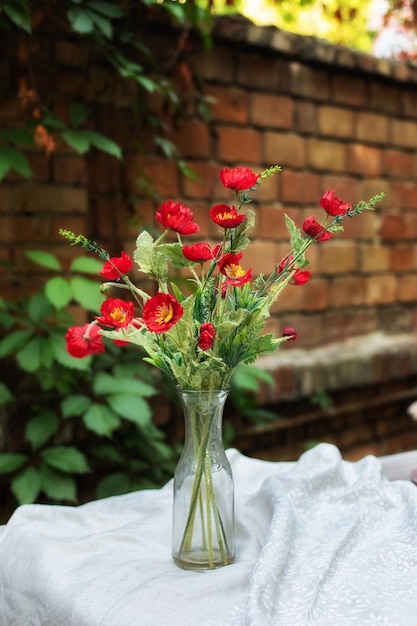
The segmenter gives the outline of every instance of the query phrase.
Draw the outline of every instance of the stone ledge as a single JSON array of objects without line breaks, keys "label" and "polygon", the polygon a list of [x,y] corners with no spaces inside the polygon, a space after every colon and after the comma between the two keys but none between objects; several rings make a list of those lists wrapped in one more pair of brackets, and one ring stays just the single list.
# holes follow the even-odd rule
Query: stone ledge
[{"label": "stone ledge", "polygon": [[234,15],[232,16],[220,16],[214,19],[212,33],[215,38],[235,42],[243,43],[253,47],[268,48],[285,56],[310,63],[333,65],[351,71],[373,74],[390,79],[396,82],[417,83],[417,65],[411,61],[400,61],[384,58],[379,58],[361,51],[355,51],[343,46],[333,44],[325,40],[309,36],[300,35],[285,31],[273,26],[258,26],[243,16]]},{"label": "stone ledge", "polygon": [[417,373],[417,335],[403,334],[388,335],[379,331],[340,342],[308,350],[293,348],[279,350],[273,355],[262,357],[257,361],[257,365],[272,374],[276,382],[275,387],[264,387],[261,400],[263,404],[273,404],[283,400],[297,400],[310,397],[316,390],[337,391],[373,385],[407,378]]}]

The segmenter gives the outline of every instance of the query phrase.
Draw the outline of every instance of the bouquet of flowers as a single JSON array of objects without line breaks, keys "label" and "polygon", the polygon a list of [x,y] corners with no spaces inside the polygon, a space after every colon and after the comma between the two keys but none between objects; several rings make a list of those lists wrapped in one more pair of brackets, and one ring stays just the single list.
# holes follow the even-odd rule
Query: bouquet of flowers
[{"label": "bouquet of flowers", "polygon": [[[214,245],[204,241],[184,245],[182,238],[200,231],[192,212],[184,203],[168,200],[162,203],[155,215],[165,231],[155,240],[146,229],[137,238],[134,260],[140,271],[156,283],[156,291],[151,294],[145,292],[128,277],[134,262],[123,250],[119,257],[112,257],[93,241],[64,229],[59,232],[73,244],[80,244],[103,259],[103,267],[100,273],[106,280],[101,289],[109,294],[115,286],[129,292],[130,298],[107,297],[104,301],[99,314],[91,323],[69,329],[66,336],[68,353],[79,358],[104,351],[103,335],[120,344],[131,343],[142,347],[146,355],[145,359],[173,378],[181,390],[220,390],[228,387],[234,370],[239,363],[252,363],[261,355],[273,352],[284,341],[295,341],[297,334],[295,328],[285,327],[280,338],[263,332],[271,307],[288,284],[302,285],[311,278],[305,253],[312,243],[329,241],[337,231],[343,230],[343,221],[367,210],[373,210],[383,194],[372,197],[368,202],[361,201],[354,206],[339,199],[333,191],[326,191],[320,201],[324,213],[320,223],[313,215],[306,218],[300,230],[288,216],[284,218],[291,238],[291,251],[276,264],[269,276],[260,275],[253,279],[251,268],[244,267],[243,252],[250,242],[248,233],[255,223],[255,213],[247,207],[252,195],[266,179],[280,171],[280,166],[274,166],[257,175],[247,167],[225,168],[220,171],[221,183],[234,194],[234,204],[216,204],[210,210],[210,218],[219,228],[219,241]],[[187,296],[170,276],[170,267],[182,271],[188,269],[190,289]],[[176,232],[176,241],[166,241],[169,231]]]}]

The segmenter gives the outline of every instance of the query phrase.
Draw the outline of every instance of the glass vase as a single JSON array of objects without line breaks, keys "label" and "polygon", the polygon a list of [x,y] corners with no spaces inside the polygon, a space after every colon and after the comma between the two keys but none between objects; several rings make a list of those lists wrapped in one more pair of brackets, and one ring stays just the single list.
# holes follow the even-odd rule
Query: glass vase
[{"label": "glass vase", "polygon": [[232,471],[224,450],[222,435],[222,422],[224,405],[228,394],[228,389],[209,391],[177,391],[182,402],[185,424],[185,438],[183,451],[178,463],[174,477],[173,525],[172,535],[173,560],[179,567],[192,570],[205,570],[218,568],[233,563],[235,553],[234,526],[234,488]]}]

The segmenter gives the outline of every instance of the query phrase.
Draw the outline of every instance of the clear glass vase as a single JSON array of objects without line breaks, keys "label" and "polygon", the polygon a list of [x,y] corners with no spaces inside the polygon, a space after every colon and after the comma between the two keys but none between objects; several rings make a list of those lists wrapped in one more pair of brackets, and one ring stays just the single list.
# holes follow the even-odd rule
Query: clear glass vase
[{"label": "clear glass vase", "polygon": [[228,393],[228,389],[209,391],[178,391],[183,406],[185,425],[185,439],[183,451],[174,475],[174,486],[172,552],[174,562],[183,569],[200,570],[214,569],[233,563],[235,551],[234,528],[234,491],[232,470],[225,454],[222,436],[222,426],[223,410]]}]

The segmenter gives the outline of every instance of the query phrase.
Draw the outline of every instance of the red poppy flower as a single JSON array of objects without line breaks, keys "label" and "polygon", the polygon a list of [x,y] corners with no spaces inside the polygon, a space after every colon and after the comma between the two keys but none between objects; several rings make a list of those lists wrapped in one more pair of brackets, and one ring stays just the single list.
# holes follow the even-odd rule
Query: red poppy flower
[{"label": "red poppy flower", "polygon": [[282,334],[283,337],[288,337],[288,341],[295,341],[297,338],[297,332],[295,328],[289,327],[285,327]]},{"label": "red poppy flower", "polygon": [[203,242],[199,242],[191,246],[183,246],[182,249],[183,254],[186,259],[198,263],[202,263],[210,259],[213,259],[214,255],[213,250],[209,244]]},{"label": "red poppy flower", "polygon": [[225,204],[217,204],[211,208],[209,214],[212,221],[224,228],[234,228],[241,224],[245,218],[245,214],[239,214],[235,207],[230,207]]},{"label": "red poppy flower", "polygon": [[232,286],[240,286],[251,280],[252,276],[252,270],[250,269],[245,272],[239,262],[242,257],[242,252],[236,253],[228,253],[219,261],[219,271],[227,277],[226,283]]},{"label": "red poppy flower", "polygon": [[332,238],[332,233],[323,227],[315,220],[313,216],[309,216],[303,223],[303,229],[306,234],[313,239],[319,242],[323,242]]},{"label": "red poppy flower", "polygon": [[108,280],[115,280],[126,274],[131,270],[132,266],[132,261],[129,255],[122,251],[120,257],[111,257],[105,262],[103,267],[99,274],[103,276]]},{"label": "red poppy flower", "polygon": [[310,272],[306,270],[302,270],[298,268],[295,272],[291,279],[290,278],[289,284],[298,285],[302,285],[306,283],[307,283],[311,276]]},{"label": "red poppy flower", "polygon": [[344,202],[335,195],[335,190],[327,190],[320,200],[320,206],[329,214],[333,216],[341,215],[345,215],[348,210],[352,208],[352,205]]},{"label": "red poppy flower", "polygon": [[100,317],[96,317],[97,321],[104,326],[115,328],[123,328],[129,325],[134,315],[134,307],[133,302],[127,301],[117,298],[109,298],[104,301],[100,309],[102,316]]},{"label": "red poppy flower", "polygon": [[165,228],[173,230],[181,234],[186,235],[194,233],[199,230],[199,226],[195,223],[193,221],[194,216],[192,211],[184,204],[170,200],[163,202],[156,214],[156,218]]},{"label": "red poppy flower", "polygon": [[83,326],[75,326],[68,329],[66,333],[65,338],[67,343],[66,348],[70,355],[77,358],[83,358],[92,354],[98,354],[104,352],[105,348],[102,337],[99,333],[99,327],[94,323],[92,324],[86,324]]},{"label": "red poppy flower", "polygon": [[249,189],[255,186],[261,174],[255,174],[248,168],[240,166],[236,168],[224,168],[220,173],[220,177],[222,184],[226,187],[237,191]]},{"label": "red poppy flower", "polygon": [[208,323],[205,323],[200,325],[200,333],[198,341],[198,345],[201,350],[205,351],[211,348],[213,344],[216,334],[215,330],[212,324]]},{"label": "red poppy flower", "polygon": [[148,329],[152,332],[160,333],[168,331],[183,315],[183,309],[180,303],[171,295],[158,292],[155,296],[151,297],[144,305],[142,313],[143,319]]}]

